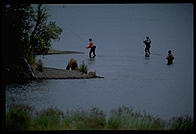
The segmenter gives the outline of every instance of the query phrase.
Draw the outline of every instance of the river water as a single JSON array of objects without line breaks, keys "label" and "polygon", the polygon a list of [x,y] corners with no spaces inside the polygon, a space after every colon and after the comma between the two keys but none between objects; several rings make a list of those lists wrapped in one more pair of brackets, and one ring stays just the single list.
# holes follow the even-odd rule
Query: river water
[{"label": "river water", "polygon": [[[85,109],[93,107],[98,107],[106,113],[123,105],[132,107],[135,111],[146,112],[163,119],[167,120],[174,116],[187,115],[193,116],[193,4],[114,4],[76,5],[47,5],[51,15],[50,20],[57,22],[55,23],[64,29],[59,41],[53,41],[53,49],[81,51],[86,54],[75,54],[38,56],[37,59],[42,59],[44,66],[58,68],[65,68],[70,57],[76,58],[79,64],[84,63],[88,65],[89,71],[96,71],[97,75],[104,76],[104,79],[44,80],[32,81],[31,83],[20,85],[18,84],[6,85],[6,108],[13,102],[27,104],[33,106],[38,110],[44,109],[50,107],[56,107],[64,111],[78,107]],[[88,45],[88,38],[92,38],[96,46],[96,57],[93,61],[88,58],[88,54],[89,50],[84,47]],[[152,42],[151,47],[151,55],[148,59],[144,57],[144,46],[143,41],[147,35],[150,37]],[[171,49],[175,58],[173,65],[168,66],[165,58],[169,49]]]}]

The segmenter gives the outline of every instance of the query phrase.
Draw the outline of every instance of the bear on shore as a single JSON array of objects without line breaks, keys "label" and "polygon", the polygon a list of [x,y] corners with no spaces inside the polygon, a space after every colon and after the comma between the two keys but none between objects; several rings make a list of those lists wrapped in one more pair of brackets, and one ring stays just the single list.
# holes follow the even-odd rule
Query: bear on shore
[{"label": "bear on shore", "polygon": [[68,63],[66,69],[66,70],[70,70],[71,67],[71,70],[77,70],[78,68],[77,60],[73,58],[71,58]]}]

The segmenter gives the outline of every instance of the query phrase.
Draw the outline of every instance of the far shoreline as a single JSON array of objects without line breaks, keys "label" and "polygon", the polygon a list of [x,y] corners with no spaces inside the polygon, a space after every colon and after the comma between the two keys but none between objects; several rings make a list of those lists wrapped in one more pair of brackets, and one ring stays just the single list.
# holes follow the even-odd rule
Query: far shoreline
[{"label": "far shoreline", "polygon": [[61,54],[84,54],[84,52],[77,51],[63,50],[50,49],[47,54],[44,55],[48,55]]}]

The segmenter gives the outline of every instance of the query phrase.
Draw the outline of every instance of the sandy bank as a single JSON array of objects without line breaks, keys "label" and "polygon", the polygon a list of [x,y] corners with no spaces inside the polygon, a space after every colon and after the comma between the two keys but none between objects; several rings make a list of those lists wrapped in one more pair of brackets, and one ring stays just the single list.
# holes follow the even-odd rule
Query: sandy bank
[{"label": "sandy bank", "polygon": [[81,72],[77,71],[73,71],[64,69],[60,69],[52,68],[44,67],[42,72],[36,71],[34,71],[34,72],[36,79],[82,79],[97,78],[105,78],[103,77],[89,74],[85,74]]}]

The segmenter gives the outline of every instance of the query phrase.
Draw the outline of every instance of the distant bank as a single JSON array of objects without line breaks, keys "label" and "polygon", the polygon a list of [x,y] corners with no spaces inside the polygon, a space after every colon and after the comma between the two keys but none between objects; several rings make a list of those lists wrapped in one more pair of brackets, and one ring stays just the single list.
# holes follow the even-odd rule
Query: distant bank
[{"label": "distant bank", "polygon": [[46,55],[59,54],[84,54],[84,52],[72,51],[64,51],[60,50],[50,49]]}]

